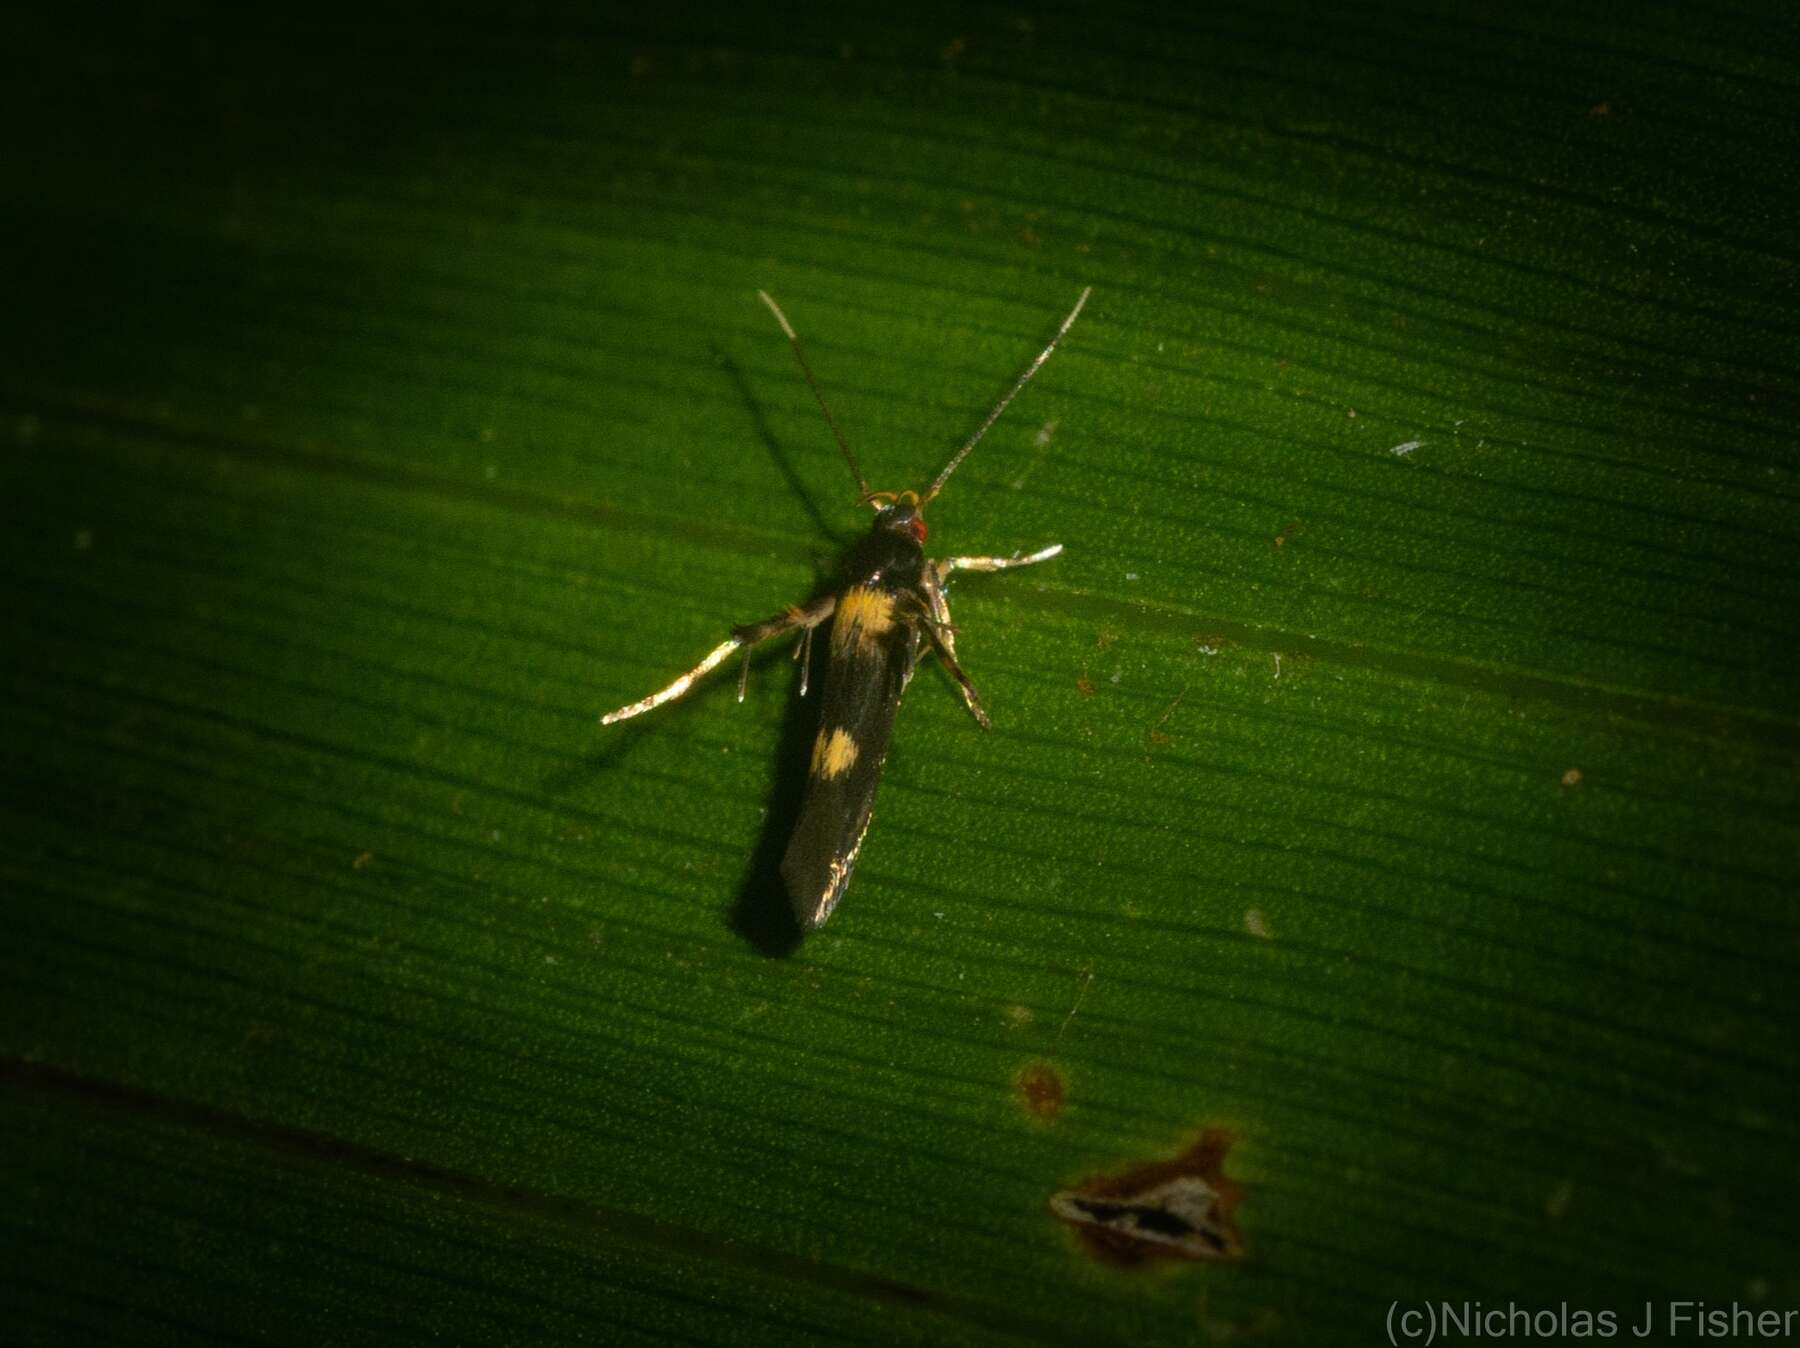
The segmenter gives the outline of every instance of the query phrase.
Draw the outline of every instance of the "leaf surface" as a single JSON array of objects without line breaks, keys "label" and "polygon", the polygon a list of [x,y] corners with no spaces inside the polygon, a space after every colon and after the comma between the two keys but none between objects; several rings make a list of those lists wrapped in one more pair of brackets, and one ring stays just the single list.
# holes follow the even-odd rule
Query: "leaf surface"
[{"label": "leaf surface", "polygon": [[[7,587],[2,1090],[10,1302],[27,1337],[509,1340],[1174,1342],[1204,1334],[1368,1343],[1395,1302],[1578,1307],[1630,1322],[1673,1299],[1793,1306],[1800,1117],[1796,609],[1793,26],[1771,10],[1631,17],[1346,6],[1327,8],[806,15],[258,18],[191,12],[141,29],[16,16],[8,48],[33,58],[2,99],[10,321],[0,323]],[[996,724],[982,735],[929,664],[909,690],[858,877],[832,922],[799,945],[772,880],[813,732],[783,648],[759,654],[741,707],[728,671],[647,719],[601,730],[596,715],[660,686],[742,623],[804,598],[867,517],[757,287],[779,297],[876,488],[926,483],[1091,283],[1095,295],[1067,341],[930,508],[935,555],[1066,547],[1041,568],[956,582],[957,644]],[[1048,1206],[1053,1193],[1174,1157],[1212,1127],[1229,1131],[1243,1259],[1132,1272],[1093,1261]]]}]

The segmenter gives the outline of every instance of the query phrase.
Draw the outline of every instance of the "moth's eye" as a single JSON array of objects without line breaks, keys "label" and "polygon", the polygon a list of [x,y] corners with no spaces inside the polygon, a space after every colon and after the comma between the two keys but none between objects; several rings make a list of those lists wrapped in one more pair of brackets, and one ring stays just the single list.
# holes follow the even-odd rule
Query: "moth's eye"
[{"label": "moth's eye", "polygon": [[928,532],[926,524],[922,517],[914,516],[910,523],[911,530],[916,540],[921,544],[925,542]]}]

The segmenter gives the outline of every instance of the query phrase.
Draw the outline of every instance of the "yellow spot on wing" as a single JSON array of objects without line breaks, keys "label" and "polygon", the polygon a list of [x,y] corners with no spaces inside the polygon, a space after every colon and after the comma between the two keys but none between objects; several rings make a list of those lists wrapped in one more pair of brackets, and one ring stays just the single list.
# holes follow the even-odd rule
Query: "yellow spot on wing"
[{"label": "yellow spot on wing", "polygon": [[811,772],[816,779],[829,780],[847,773],[856,761],[859,751],[857,744],[848,731],[840,727],[829,731],[821,729],[815,741],[811,757]]},{"label": "yellow spot on wing", "polygon": [[895,623],[893,597],[884,591],[864,586],[854,586],[847,590],[838,603],[832,630],[832,652],[834,656],[847,657],[853,649],[860,653],[871,654],[878,648],[880,638],[892,629]]}]

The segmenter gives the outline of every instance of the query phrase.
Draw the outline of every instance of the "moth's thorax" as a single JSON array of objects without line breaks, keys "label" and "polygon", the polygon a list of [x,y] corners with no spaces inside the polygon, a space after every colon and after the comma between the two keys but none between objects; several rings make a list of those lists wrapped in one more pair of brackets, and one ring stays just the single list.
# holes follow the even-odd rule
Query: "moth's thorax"
[{"label": "moth's thorax", "polygon": [[895,503],[878,511],[869,531],[850,554],[846,570],[850,579],[887,588],[913,588],[919,584],[924,564],[924,555],[920,537],[924,527],[915,506]]}]

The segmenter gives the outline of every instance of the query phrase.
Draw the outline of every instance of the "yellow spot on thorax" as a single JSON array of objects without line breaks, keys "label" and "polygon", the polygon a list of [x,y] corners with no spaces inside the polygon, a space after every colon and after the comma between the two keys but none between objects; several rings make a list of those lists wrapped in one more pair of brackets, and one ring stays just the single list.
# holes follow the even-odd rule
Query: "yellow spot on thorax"
[{"label": "yellow spot on thorax", "polygon": [[829,731],[821,729],[815,741],[811,757],[811,772],[815,778],[829,780],[847,773],[856,761],[859,751],[857,744],[848,731],[840,727]]},{"label": "yellow spot on thorax", "polygon": [[832,654],[843,658],[851,653],[872,654],[878,649],[880,639],[895,626],[893,597],[885,591],[864,586],[854,586],[847,590],[838,603],[832,630]]}]

